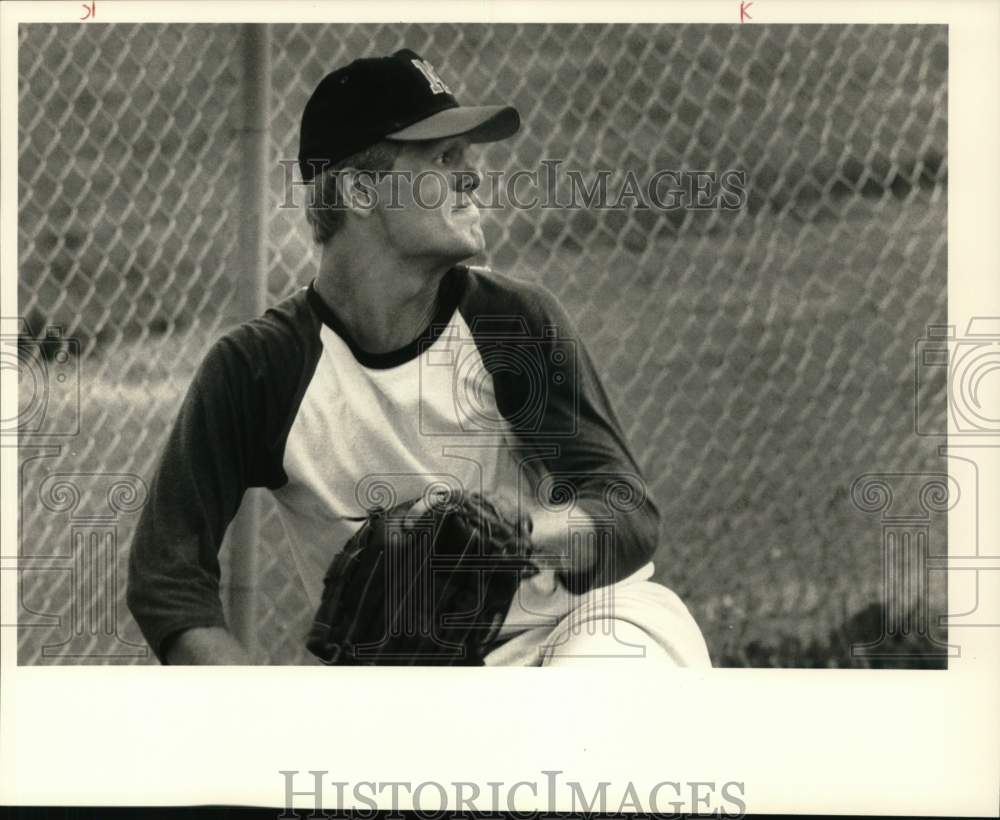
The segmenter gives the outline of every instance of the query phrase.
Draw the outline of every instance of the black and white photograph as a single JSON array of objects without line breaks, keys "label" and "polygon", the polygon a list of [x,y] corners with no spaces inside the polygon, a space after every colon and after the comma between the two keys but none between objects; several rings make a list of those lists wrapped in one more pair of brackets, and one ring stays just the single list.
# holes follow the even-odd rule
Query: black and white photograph
[{"label": "black and white photograph", "polygon": [[[65,4],[65,19],[5,21],[5,46],[16,59],[16,100],[4,97],[5,151],[16,152],[16,197],[6,195],[2,317],[4,520],[4,653],[20,671],[44,667],[148,667],[148,675],[192,675],[192,667],[289,668],[289,674],[328,676],[330,690],[380,678],[397,687],[446,665],[451,680],[475,688],[505,667],[558,667],[575,682],[649,680],[708,680],[722,669],[839,675],[846,682],[917,670],[941,682],[963,661],[963,635],[996,636],[988,616],[964,597],[987,596],[997,552],[978,516],[990,506],[989,450],[1000,436],[997,312],[960,313],[950,301],[950,185],[955,48],[947,21],[769,22],[768,2],[725,4],[728,22],[439,21],[346,21],[330,3],[327,22],[118,20],[112,1]],[[681,783],[672,810],[740,816],[756,803],[737,770],[702,793]],[[311,775],[290,756],[287,772],[272,774],[274,801],[303,792]],[[975,519],[975,544],[949,530],[957,515]],[[591,810],[582,790],[569,789],[560,810]],[[671,811],[658,804],[646,785],[632,810]],[[555,785],[540,769],[534,797]],[[624,811],[620,787],[606,809]]]},{"label": "black and white photograph", "polygon": [[[798,667],[947,667],[944,585],[926,559],[947,554],[947,469],[936,451],[945,427],[945,365],[914,361],[914,343],[947,320],[947,39],[945,26],[391,26],[150,26],[20,27],[19,362],[32,369],[21,380],[22,569],[20,663],[304,663],[316,658],[305,640],[323,596],[326,572],[376,508],[393,513],[329,583],[346,602],[327,601],[344,628],[315,640],[371,646],[370,663],[389,663],[426,639],[435,662],[599,663]],[[521,518],[533,528],[522,545],[451,534],[483,559],[498,549],[499,573],[460,572],[384,555],[398,514],[420,499],[432,502],[411,537],[442,558],[457,549],[433,532],[488,510],[509,542]],[[917,514],[898,562],[884,552],[879,503],[889,493]],[[898,571],[913,590],[889,603],[882,585]]]}]

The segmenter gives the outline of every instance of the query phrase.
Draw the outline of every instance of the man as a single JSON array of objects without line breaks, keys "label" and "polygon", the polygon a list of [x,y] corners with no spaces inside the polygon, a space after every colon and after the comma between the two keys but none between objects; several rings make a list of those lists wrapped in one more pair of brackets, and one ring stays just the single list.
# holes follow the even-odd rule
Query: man
[{"label": "man", "polygon": [[158,659],[171,663],[247,663],[247,653],[226,628],[219,599],[218,547],[247,487],[267,487],[274,493],[304,590],[314,606],[320,599],[324,570],[369,510],[445,488],[492,493],[514,500],[532,516],[532,543],[541,571],[522,583],[486,664],[552,665],[590,659],[655,659],[679,665],[707,665],[709,659],[700,632],[676,595],[650,581],[659,520],[591,360],[557,301],[542,287],[458,264],[485,250],[470,154],[472,144],[506,139],[519,129],[519,115],[511,106],[461,107],[432,66],[410,50],[357,61],[324,77],[305,107],[301,125],[299,161],[303,179],[316,189],[306,212],[322,254],[313,284],[223,337],[210,349],[192,383],[165,449],[138,527],[131,555],[128,604]]}]

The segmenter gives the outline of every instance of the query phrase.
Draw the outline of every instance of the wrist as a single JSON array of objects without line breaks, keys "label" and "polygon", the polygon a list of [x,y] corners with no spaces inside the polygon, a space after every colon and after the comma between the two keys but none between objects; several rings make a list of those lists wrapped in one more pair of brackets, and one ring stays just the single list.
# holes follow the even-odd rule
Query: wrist
[{"label": "wrist", "polygon": [[575,575],[589,572],[595,564],[597,555],[594,526],[588,515],[576,513],[571,516],[570,511],[556,511],[540,508],[532,513],[532,547],[540,568],[554,569],[557,573]]}]

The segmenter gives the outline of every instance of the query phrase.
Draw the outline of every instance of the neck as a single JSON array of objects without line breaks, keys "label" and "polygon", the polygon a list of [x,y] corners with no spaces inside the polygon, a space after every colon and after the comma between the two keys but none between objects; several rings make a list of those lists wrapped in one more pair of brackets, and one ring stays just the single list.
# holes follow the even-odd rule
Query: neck
[{"label": "neck", "polygon": [[349,252],[348,248],[338,247],[335,239],[324,248],[314,287],[318,294],[347,329],[355,343],[369,353],[385,353],[401,348],[414,340],[430,323],[438,306],[439,283],[453,265],[449,263],[423,264],[405,263],[388,255],[373,256],[365,253]]}]

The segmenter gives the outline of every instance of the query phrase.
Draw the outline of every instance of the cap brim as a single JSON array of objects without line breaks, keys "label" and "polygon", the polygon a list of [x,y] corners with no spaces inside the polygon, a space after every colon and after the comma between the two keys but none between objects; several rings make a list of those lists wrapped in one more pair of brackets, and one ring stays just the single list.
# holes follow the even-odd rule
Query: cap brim
[{"label": "cap brim", "polygon": [[401,130],[385,135],[389,139],[407,141],[417,141],[441,139],[454,136],[465,136],[475,143],[493,142],[505,139],[516,133],[520,125],[520,116],[513,106],[480,106],[478,107],[461,107],[446,109]]}]

